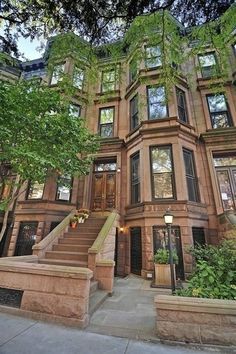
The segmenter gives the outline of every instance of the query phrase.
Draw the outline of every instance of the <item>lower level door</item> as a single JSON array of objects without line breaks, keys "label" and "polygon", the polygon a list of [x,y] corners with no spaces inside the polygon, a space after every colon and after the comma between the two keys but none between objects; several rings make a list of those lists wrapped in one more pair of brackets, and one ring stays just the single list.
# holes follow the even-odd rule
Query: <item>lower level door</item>
[{"label": "lower level door", "polygon": [[131,273],[138,274],[136,275],[141,275],[142,263],[142,251],[141,232],[141,228],[139,227],[134,227],[130,229],[131,245]]}]

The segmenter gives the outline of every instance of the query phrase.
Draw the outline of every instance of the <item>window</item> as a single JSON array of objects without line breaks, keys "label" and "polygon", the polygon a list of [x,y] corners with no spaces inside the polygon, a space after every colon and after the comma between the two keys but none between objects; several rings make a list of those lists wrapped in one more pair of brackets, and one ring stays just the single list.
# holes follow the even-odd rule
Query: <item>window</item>
[{"label": "window", "polygon": [[161,56],[161,50],[159,46],[154,46],[150,47],[146,47],[145,50],[145,57],[146,67],[149,68],[153,68],[158,67],[162,65]]},{"label": "window", "polygon": [[137,153],[131,157],[131,202],[132,204],[139,203],[140,201],[140,161],[139,152]]},{"label": "window", "polygon": [[232,126],[231,119],[227,104],[224,94],[214,94],[212,95],[207,95],[207,100],[213,129],[214,128],[222,128]]},{"label": "window", "polygon": [[58,84],[56,83],[59,83],[57,82],[62,80],[62,76],[64,72],[65,66],[65,64],[62,64],[55,66],[53,71],[51,81],[51,85]]},{"label": "window", "polygon": [[149,118],[150,120],[155,119],[159,119],[167,117],[168,113],[166,102],[165,92],[165,88],[162,86],[154,86],[152,87],[148,87],[148,106]]},{"label": "window", "polygon": [[129,64],[129,83],[131,83],[136,80],[138,72],[137,60],[136,59],[132,59]]},{"label": "window", "polygon": [[138,94],[137,94],[131,99],[130,104],[130,124],[131,130],[135,129],[139,124],[138,109]]},{"label": "window", "polygon": [[29,185],[27,199],[42,199],[43,195],[44,189],[45,184],[44,183],[32,182],[33,183],[29,183]]},{"label": "window", "polygon": [[183,149],[183,153],[185,168],[186,179],[188,194],[188,200],[191,201],[195,202],[199,202],[199,197],[197,181],[194,162],[193,152],[186,149]]},{"label": "window", "polygon": [[173,174],[172,159],[172,151],[171,146],[163,146],[159,147],[151,147],[151,162],[152,182],[152,186],[153,198],[158,199],[174,198]]},{"label": "window", "polygon": [[76,118],[80,117],[81,113],[81,106],[77,104],[71,103],[70,102],[69,109],[69,115],[72,117]]},{"label": "window", "polygon": [[216,74],[216,65],[217,63],[215,53],[210,53],[206,54],[197,56],[199,57],[199,59],[202,75],[202,77],[205,78],[210,77]]},{"label": "window", "polygon": [[[176,251],[178,258],[178,263],[175,268],[176,270],[176,278],[184,279],[184,272],[183,259],[182,246],[180,228],[177,226],[172,226],[170,231],[170,235],[173,249]],[[155,226],[157,225],[153,226],[153,249],[154,255],[158,249],[168,249],[169,245],[168,244],[168,232],[166,227],[160,226]]]},{"label": "window", "polygon": [[65,201],[70,201],[71,194],[72,178],[69,176],[63,176],[63,175],[58,177],[57,185],[56,200]]},{"label": "window", "polygon": [[102,74],[102,82],[101,91],[104,92],[114,91],[115,90],[116,82],[116,74],[115,70],[110,70],[108,71],[103,71]]},{"label": "window", "polygon": [[235,43],[231,46],[233,47],[234,54],[236,57],[236,43]]},{"label": "window", "polygon": [[178,110],[178,114],[179,120],[180,120],[186,123],[188,122],[188,117],[187,108],[185,92],[180,89],[181,88],[176,87],[177,102]]},{"label": "window", "polygon": [[100,136],[104,138],[113,136],[113,130],[114,112],[114,107],[109,107],[111,108],[104,108],[100,109],[100,120],[99,124]]},{"label": "window", "polygon": [[73,86],[79,89],[80,90],[82,90],[83,86],[84,76],[84,72],[83,70],[76,67],[74,68],[73,77]]},{"label": "window", "polygon": [[205,235],[204,228],[200,227],[192,227],[192,231],[193,243],[194,247],[203,246],[206,244],[205,237]]},{"label": "window", "polygon": [[214,160],[214,164],[216,172],[221,199],[224,210],[236,210],[236,151],[233,152],[230,152],[222,154],[214,154],[213,156]]}]

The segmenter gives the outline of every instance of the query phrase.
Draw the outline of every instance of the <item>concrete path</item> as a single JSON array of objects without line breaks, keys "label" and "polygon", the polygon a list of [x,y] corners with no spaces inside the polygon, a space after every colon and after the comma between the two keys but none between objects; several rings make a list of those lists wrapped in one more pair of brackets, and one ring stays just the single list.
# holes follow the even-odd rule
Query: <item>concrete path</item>
[{"label": "concrete path", "polygon": [[[180,346],[169,346],[158,343],[156,344],[109,336],[86,332],[75,328],[69,328],[36,321],[4,313],[0,313],[0,353],[3,354],[145,354],[196,354],[200,352],[204,354],[211,353],[213,351],[208,351]],[[221,353],[227,353],[224,351],[217,351]]]},{"label": "concrete path", "polygon": [[114,293],[112,297],[107,298],[103,304],[99,308],[91,317],[89,326],[86,331],[117,336],[135,339],[150,340],[157,340],[156,333],[156,315],[154,307],[154,297],[159,293],[171,294],[170,290],[164,290],[150,287],[150,281],[141,278],[130,274],[127,278],[116,278],[115,280]]}]

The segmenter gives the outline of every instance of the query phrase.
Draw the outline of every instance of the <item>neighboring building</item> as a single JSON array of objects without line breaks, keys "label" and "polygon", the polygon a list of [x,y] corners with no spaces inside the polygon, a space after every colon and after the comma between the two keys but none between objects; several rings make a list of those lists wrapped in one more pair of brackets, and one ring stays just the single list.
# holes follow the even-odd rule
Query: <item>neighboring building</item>
[{"label": "neighboring building", "polygon": [[[3,254],[8,256],[29,254],[33,243],[38,242],[44,237],[75,207],[86,207],[95,212],[106,212],[115,209],[120,213],[120,227],[117,231],[116,250],[117,274],[122,275],[130,273],[140,274],[145,277],[153,270],[153,253],[167,243],[163,215],[169,206],[174,216],[174,224],[172,228],[172,237],[180,259],[176,274],[182,279],[192,271],[192,259],[187,252],[188,247],[200,243],[217,244],[223,234],[222,215],[229,212],[236,213],[236,92],[235,88],[236,68],[236,57],[235,44],[232,48],[229,61],[232,71],[221,93],[215,94],[211,86],[211,80],[218,55],[209,48],[197,57],[191,58],[182,69],[182,74],[176,86],[172,88],[172,97],[165,102],[165,88],[157,83],[162,64],[160,48],[142,46],[146,52],[146,60],[141,61],[138,68],[132,60],[132,55],[128,54],[121,57],[120,64],[123,74],[119,83],[116,77],[116,69],[108,68],[109,58],[100,58],[101,68],[100,80],[96,82],[94,105],[85,105],[82,100],[85,91],[83,71],[75,66],[73,58],[68,57],[64,63],[56,66],[51,77],[46,77],[46,58],[18,64],[24,78],[41,77],[51,85],[57,85],[61,72],[73,74],[73,83],[78,92],[72,102],[73,114],[78,117],[85,117],[90,130],[102,137],[100,149],[89,174],[77,180],[66,176],[57,178],[50,177],[42,184],[29,185],[27,191],[20,196],[14,211],[14,226],[8,231]],[[194,73],[193,66],[199,66],[196,76],[192,79],[195,83],[194,87],[189,85],[186,76],[190,72]]]}]

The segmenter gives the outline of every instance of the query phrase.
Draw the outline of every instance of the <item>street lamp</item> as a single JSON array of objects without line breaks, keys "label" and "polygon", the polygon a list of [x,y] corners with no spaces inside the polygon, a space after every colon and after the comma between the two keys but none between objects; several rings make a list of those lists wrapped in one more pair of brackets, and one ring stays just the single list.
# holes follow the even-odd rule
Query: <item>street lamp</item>
[{"label": "street lamp", "polygon": [[171,276],[171,285],[172,293],[176,292],[175,291],[175,276],[173,258],[173,254],[171,236],[171,226],[173,223],[173,216],[169,210],[169,208],[164,215],[163,214],[165,225],[166,223],[168,236],[169,255],[170,268]]}]

